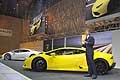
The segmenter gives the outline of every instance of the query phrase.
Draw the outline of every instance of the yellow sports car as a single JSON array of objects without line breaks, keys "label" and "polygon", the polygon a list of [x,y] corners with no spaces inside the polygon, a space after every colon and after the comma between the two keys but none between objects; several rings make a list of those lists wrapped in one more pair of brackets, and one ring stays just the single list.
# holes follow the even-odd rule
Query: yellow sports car
[{"label": "yellow sports car", "polygon": [[99,17],[107,13],[108,11],[108,7],[110,0],[96,0],[92,8],[92,15],[95,17]]},{"label": "yellow sports car", "polygon": [[41,23],[41,20],[38,20],[38,21],[34,23],[30,29],[30,34],[32,35],[36,33],[36,32],[39,28]]},{"label": "yellow sports car", "polygon": [[[83,71],[87,72],[88,70],[88,65],[87,67],[85,52],[86,54],[85,48],[81,48],[67,47],[63,47],[65,48],[60,48],[46,52],[43,52],[43,53],[32,56],[25,60],[23,66],[24,69],[32,69],[36,71],[52,70],[56,70],[73,71],[80,71],[84,72]],[[115,65],[113,58],[113,55],[111,54],[100,52],[95,51],[94,58],[94,59],[96,66],[98,74],[104,74],[113,68]]]}]

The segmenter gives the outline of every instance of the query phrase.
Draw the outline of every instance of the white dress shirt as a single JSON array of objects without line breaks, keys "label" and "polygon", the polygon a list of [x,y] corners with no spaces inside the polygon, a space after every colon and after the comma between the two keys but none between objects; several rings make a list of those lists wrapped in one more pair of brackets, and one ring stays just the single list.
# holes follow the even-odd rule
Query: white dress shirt
[{"label": "white dress shirt", "polygon": [[87,35],[87,39],[88,39],[90,35]]}]

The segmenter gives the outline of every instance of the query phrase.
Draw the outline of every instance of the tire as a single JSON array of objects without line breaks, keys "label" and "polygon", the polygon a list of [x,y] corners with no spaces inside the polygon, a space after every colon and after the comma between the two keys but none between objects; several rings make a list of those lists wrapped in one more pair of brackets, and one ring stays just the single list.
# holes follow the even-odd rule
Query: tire
[{"label": "tire", "polygon": [[47,69],[47,65],[46,61],[42,58],[37,58],[33,60],[32,65],[32,69],[35,71],[41,71],[39,72],[44,71]]},{"label": "tire", "polygon": [[107,73],[109,68],[108,63],[106,61],[102,60],[99,60],[95,61],[95,63],[98,76],[99,75],[103,75]]},{"label": "tire", "polygon": [[33,56],[34,55],[36,54],[31,54],[29,57]]},{"label": "tire", "polygon": [[4,55],[4,60],[11,60],[11,55],[7,53],[7,54]]}]

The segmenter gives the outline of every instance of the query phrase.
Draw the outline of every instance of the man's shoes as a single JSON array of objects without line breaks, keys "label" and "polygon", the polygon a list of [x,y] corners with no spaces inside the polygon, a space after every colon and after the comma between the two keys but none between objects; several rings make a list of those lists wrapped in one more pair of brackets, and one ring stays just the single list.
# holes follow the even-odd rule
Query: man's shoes
[{"label": "man's shoes", "polygon": [[97,75],[93,75],[92,78],[92,79],[96,79],[97,77]]},{"label": "man's shoes", "polygon": [[88,74],[83,77],[92,77],[92,74]]}]

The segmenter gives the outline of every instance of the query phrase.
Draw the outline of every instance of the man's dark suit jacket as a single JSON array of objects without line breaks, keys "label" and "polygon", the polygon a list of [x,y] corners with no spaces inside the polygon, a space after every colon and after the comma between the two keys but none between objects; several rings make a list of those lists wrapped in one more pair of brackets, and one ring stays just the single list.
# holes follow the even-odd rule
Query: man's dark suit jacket
[{"label": "man's dark suit jacket", "polygon": [[95,41],[93,37],[91,36],[89,36],[88,39],[84,40],[88,43],[84,43],[86,44],[84,45],[86,49],[86,54],[89,55],[93,55],[94,53],[94,49],[93,48]]}]

